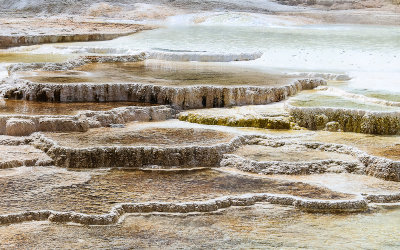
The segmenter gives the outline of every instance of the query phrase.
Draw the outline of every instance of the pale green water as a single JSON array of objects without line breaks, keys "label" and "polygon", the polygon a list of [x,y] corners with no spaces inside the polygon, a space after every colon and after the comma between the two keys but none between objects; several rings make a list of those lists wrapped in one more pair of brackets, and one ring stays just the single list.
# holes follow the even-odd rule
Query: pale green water
[{"label": "pale green water", "polygon": [[[369,97],[385,100],[389,101],[400,102],[400,92],[395,92],[387,90],[380,90],[379,88],[379,84],[376,84],[373,89],[369,89],[368,86],[363,87],[359,85],[355,86],[348,82],[330,82],[329,85],[330,86],[336,87],[341,89],[347,92],[363,95]],[[395,86],[398,84],[397,82],[392,85]],[[393,79],[397,81],[400,79]],[[377,82],[381,82],[378,79]]]},{"label": "pale green water", "polygon": [[[329,215],[304,213],[289,207],[264,204],[248,208],[232,208],[213,214],[194,216],[130,216],[121,224],[102,227],[86,227],[75,225],[51,224],[39,222],[0,226],[0,248],[113,248],[253,248],[271,248],[400,249],[400,209],[384,209],[370,213]],[[354,78],[340,87],[351,92],[399,102],[400,28],[394,27],[362,26],[350,25],[346,26],[247,27],[193,26],[168,28],[143,32],[135,35],[104,42],[43,45],[22,48],[23,54],[0,53],[0,63],[25,62],[64,61],[72,55],[86,54],[95,51],[105,53],[126,53],[143,49],[204,51],[221,53],[263,51],[263,57],[255,61],[227,63],[232,65],[284,72],[300,72],[304,71],[348,73]],[[44,209],[48,207],[66,210],[106,212],[116,203],[146,197],[142,200],[189,198],[202,199],[226,194],[259,191],[281,191],[286,194],[291,190],[301,193],[307,191],[314,193],[318,188],[308,189],[291,184],[274,186],[266,181],[255,181],[248,177],[229,176],[210,170],[205,173],[181,174],[159,174],[144,172],[111,172],[87,182],[87,176],[81,176],[79,172],[72,174],[65,172],[50,174],[44,171],[44,175],[37,178],[29,171],[20,176],[2,180],[4,188],[3,210],[8,211],[10,206],[19,211],[31,208]],[[117,64],[108,67],[99,67],[95,71],[103,80],[108,75],[119,80],[133,72],[143,77],[178,79],[183,76],[195,82],[214,81],[217,74],[229,85],[233,79],[239,84],[255,83],[250,73],[234,72],[230,75],[223,73],[218,69],[199,72],[195,70],[180,72],[176,69],[160,73],[154,70],[124,68]],[[373,154],[398,159],[398,137],[380,138],[369,135],[319,132],[311,139],[357,146]],[[125,142],[142,144],[146,143],[145,139],[157,145],[183,142],[190,146],[196,138],[205,144],[230,138],[224,134],[217,138],[218,133],[204,133],[192,139],[194,132],[184,132],[166,128],[167,133],[140,133],[127,133]],[[312,107],[318,106],[390,111],[398,108],[363,103],[314,91],[306,91],[293,98],[291,102],[296,105]],[[81,134],[58,134],[60,141],[78,146],[85,143],[84,136],[92,133],[87,144],[104,144],[122,141],[124,134],[108,128]],[[25,103],[23,110],[7,104],[5,109],[14,112],[41,113],[71,112],[82,107],[79,103],[74,107],[58,105],[50,107]],[[273,158],[288,158],[287,152],[282,152]],[[166,121],[173,129],[176,124]],[[187,127],[197,126],[186,123]],[[377,145],[380,140],[386,142]],[[297,160],[297,154],[291,156]],[[220,130],[229,131],[228,127]]]},{"label": "pale green water", "polygon": [[288,100],[291,105],[303,107],[322,107],[343,108],[360,109],[364,110],[379,111],[400,111],[400,108],[398,107],[387,106],[375,104],[371,104],[355,100],[345,98],[335,95],[330,95],[321,91],[310,90],[312,91],[304,91]]},{"label": "pale green water", "polygon": [[399,100],[400,92],[400,28],[395,26],[341,25],[319,25],[260,27],[251,27],[192,25],[186,26],[170,26],[165,28],[141,32],[130,36],[118,38],[110,41],[55,44],[21,48],[24,53],[53,54],[58,54],[62,55],[96,53],[108,54],[116,53],[123,54],[146,50],[161,50],[194,51],[217,53],[235,53],[260,51],[264,53],[262,57],[254,61],[244,62],[230,62],[239,66],[252,67],[269,71],[273,70],[283,72],[319,72],[346,73],[352,77],[347,89],[363,94],[388,100]]},{"label": "pale green water", "polygon": [[398,71],[400,48],[400,29],[396,27],[353,25],[298,26],[276,27],[245,27],[223,26],[173,26],[166,28],[142,32],[131,36],[119,38],[111,41],[69,44],[74,48],[94,47],[115,48],[132,50],[145,49],[161,49],[218,52],[238,52],[261,51],[265,53],[262,59],[258,60],[257,64],[269,67],[280,68],[303,69],[336,71],[362,71],[366,69],[377,70],[382,69],[394,71]]}]

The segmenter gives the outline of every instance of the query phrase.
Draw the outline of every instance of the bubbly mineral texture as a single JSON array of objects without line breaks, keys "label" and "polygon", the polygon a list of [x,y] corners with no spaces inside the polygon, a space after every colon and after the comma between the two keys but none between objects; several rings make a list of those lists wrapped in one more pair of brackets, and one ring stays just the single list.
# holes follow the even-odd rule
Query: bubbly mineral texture
[{"label": "bubbly mineral texture", "polygon": [[334,130],[339,129],[346,132],[353,132],[386,135],[400,135],[400,111],[394,111],[389,112],[383,111],[369,111],[353,109],[339,108],[307,107],[296,107],[289,105],[288,106],[289,111],[295,122],[302,126],[313,130],[320,129]]}]

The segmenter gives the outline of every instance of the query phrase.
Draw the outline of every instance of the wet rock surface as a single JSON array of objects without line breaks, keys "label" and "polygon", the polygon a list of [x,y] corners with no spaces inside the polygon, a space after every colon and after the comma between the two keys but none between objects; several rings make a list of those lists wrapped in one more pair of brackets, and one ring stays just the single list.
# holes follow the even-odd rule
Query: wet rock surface
[{"label": "wet rock surface", "polygon": [[222,157],[223,153],[227,152],[238,145],[242,144],[245,138],[214,130],[195,128],[169,128],[161,127],[147,128],[144,126],[137,126],[133,123],[123,128],[110,128],[92,129],[86,133],[64,134],[66,133],[38,135],[34,143],[39,148],[43,149],[54,159],[57,166],[77,168],[125,167],[131,167],[136,168],[148,165],[157,165],[170,167],[175,166],[187,166],[194,167],[198,166],[213,167],[218,166],[219,162]]},{"label": "wet rock surface", "polygon": [[194,110],[180,113],[178,117],[180,121],[210,125],[220,125],[236,127],[250,127],[272,129],[290,129],[293,125],[290,121],[288,112],[286,112],[282,103],[253,106],[237,107],[228,109],[212,109]]},{"label": "wet rock surface", "polygon": [[334,108],[301,108],[291,106],[293,107],[289,107],[290,114],[299,125],[305,127],[315,130],[316,129],[330,129],[328,123],[333,122],[337,122],[337,125],[341,131],[373,134],[390,135],[398,135],[400,132],[400,111],[395,111],[389,112],[385,111],[381,112],[375,111],[369,111]]},{"label": "wet rock surface", "polygon": [[200,202],[228,195],[233,196],[254,192],[288,193],[306,198],[337,199],[351,198],[353,196],[340,193],[331,192],[326,189],[316,189],[312,186],[298,183],[294,185],[290,182],[279,181],[249,177],[210,170],[175,171],[137,170],[129,170],[71,171],[53,167],[41,167],[31,168],[23,167],[2,171],[1,183],[4,188],[1,196],[4,201],[8,201],[1,206],[1,214],[40,210],[51,210],[63,212],[71,211],[89,214],[102,214],[109,213],[116,204],[125,203],[140,204],[144,202],[162,203],[169,202],[175,203],[184,202]]},{"label": "wet rock surface", "polygon": [[[0,169],[0,223],[1,247],[22,248],[40,244],[45,248],[73,247],[124,248],[128,247],[215,248],[305,247],[316,248],[330,241],[331,245],[342,249],[345,243],[364,248],[397,247],[395,225],[400,195],[398,191],[400,181],[398,107],[397,96],[387,90],[372,95],[368,91],[351,89],[350,85],[361,81],[354,72],[343,72],[366,67],[361,61],[378,64],[369,59],[377,57],[391,73],[391,64],[396,64],[396,57],[385,57],[388,50],[397,48],[393,40],[398,36],[395,29],[385,29],[382,41],[375,36],[382,28],[365,28],[352,34],[340,31],[341,26],[327,29],[334,35],[327,45],[330,53],[322,46],[326,30],[311,25],[306,32],[303,27],[286,27],[263,29],[243,27],[237,34],[249,38],[247,42],[229,34],[237,28],[221,29],[221,38],[212,35],[218,28],[180,29],[193,35],[179,37],[178,31],[169,28],[142,36],[131,36],[108,42],[28,46],[0,51]],[[103,40],[143,29],[142,25],[124,24],[112,17],[133,17],[125,22],[134,23],[140,15],[152,16],[155,24],[173,13],[172,9],[139,4],[128,10],[111,4],[101,3],[89,8],[90,23],[69,19],[65,22],[76,29],[64,31],[50,19],[42,24],[54,33],[6,34],[0,38],[0,46],[26,45],[47,42],[68,42],[82,40]],[[167,24],[184,18],[193,25],[237,24],[243,22],[253,25],[276,25],[276,17],[255,13],[205,13],[192,15],[182,10],[182,16],[165,19]],[[377,240],[376,244],[366,245],[365,240],[357,240],[353,233],[361,228],[363,234]],[[326,69],[335,66],[334,54],[340,52],[343,65],[331,72]],[[253,2],[252,10],[264,11],[278,4],[269,2],[263,7]],[[355,37],[362,51],[371,51],[369,55],[351,52]],[[291,26],[295,18],[289,16],[279,20],[279,25]],[[243,10],[243,4],[224,2],[223,7]],[[197,40],[205,37],[211,41],[205,50]],[[313,237],[321,239],[319,246],[304,240]],[[176,40],[174,47],[155,39]],[[342,236],[339,241],[328,233],[327,228]],[[170,6],[184,6],[187,2],[175,2]],[[10,20],[4,26],[19,28]],[[304,67],[297,73],[298,66],[303,58]],[[329,46],[339,44],[336,53]],[[303,18],[296,23],[314,22]],[[364,39],[363,30],[373,37]],[[308,46],[315,47],[310,58]],[[286,43],[289,37],[299,44]],[[26,19],[36,25],[37,19]],[[288,10],[301,9],[279,6]],[[383,49],[372,51],[373,46]],[[325,63],[329,57],[333,63]]]},{"label": "wet rock surface", "polygon": [[75,115],[82,111],[86,110],[97,111],[108,111],[112,109],[120,107],[137,106],[151,106],[151,104],[145,103],[125,102],[91,103],[60,103],[38,102],[32,102],[20,100],[14,100],[6,99],[0,101],[0,115],[8,115],[12,114],[17,115]]},{"label": "wet rock surface", "polygon": [[9,168],[13,168],[23,166],[34,166],[47,165],[52,163],[52,160],[43,152],[31,146],[27,145],[1,145],[0,148],[1,153],[0,156],[0,169]]},{"label": "wet rock surface", "polygon": [[[194,216],[159,216],[151,215],[129,216],[119,225],[82,227],[78,225],[60,225],[55,223],[41,222],[22,223],[0,227],[0,232],[3,236],[3,245],[7,247],[30,246],[34,247],[38,244],[49,248],[53,248],[67,244],[72,248],[95,247],[129,247],[145,248],[152,247],[156,248],[161,247],[175,248],[184,246],[189,248],[201,246],[210,248],[219,247],[224,248],[241,247],[245,248],[254,247],[260,248],[271,247],[304,247],[317,248],[326,243],[334,247],[352,246],[357,247],[396,247],[400,244],[397,238],[392,236],[398,225],[399,211],[395,209],[383,209],[376,213],[367,213],[361,216],[357,214],[316,214],[304,213],[289,207],[263,203],[250,207],[233,207],[219,212]],[[364,235],[370,236],[372,240],[365,241]],[[269,235],[268,239],[265,235]]]},{"label": "wet rock surface", "polygon": [[179,109],[183,109],[213,107],[228,107],[240,105],[247,105],[266,104],[281,101],[305,89],[311,89],[327,83],[321,79],[300,79],[279,87],[274,87],[252,86],[248,87],[238,86],[224,87],[207,85],[202,87],[201,85],[178,87],[166,86],[162,86],[145,83],[108,83],[100,84],[96,83],[74,84],[68,84],[62,85],[58,84],[44,83],[43,84],[16,80],[13,85],[17,87],[11,87],[3,93],[5,97],[13,99],[19,99],[36,101],[83,102],[110,102],[123,101],[144,102],[156,104],[167,104]]},{"label": "wet rock surface", "polygon": [[44,137],[55,142],[58,145],[63,147],[84,148],[94,147],[113,146],[161,146],[165,147],[172,146],[189,146],[193,145],[202,146],[211,146],[214,144],[227,143],[236,136],[216,130],[204,128],[188,128],[184,126],[171,128],[165,126],[169,123],[164,122],[160,122],[158,127],[157,123],[153,124],[149,123],[129,123],[123,128],[104,128],[92,129],[85,133],[52,133],[44,134]]},{"label": "wet rock surface", "polygon": [[[149,55],[147,55],[148,59],[140,62],[91,63],[78,67],[74,68],[69,71],[44,71],[40,70],[34,71],[24,71],[16,73],[16,75],[30,81],[40,83],[57,83],[61,84],[85,82],[101,83],[108,82],[138,82],[149,83],[157,85],[178,86],[205,85],[224,86],[240,85],[257,86],[280,86],[285,85],[292,80],[298,79],[291,76],[269,73],[251,69],[243,69],[231,66],[224,66],[219,63],[205,63],[193,62],[194,58],[190,58],[191,63],[149,59]],[[17,70],[17,66],[9,66],[11,72]],[[18,71],[23,70],[22,63]],[[231,55],[233,61],[236,55]],[[28,67],[27,63],[24,67]]]},{"label": "wet rock surface", "polygon": [[19,115],[13,114],[0,116],[0,133],[3,134],[19,136],[26,136],[38,131],[49,132],[75,132],[82,132],[86,131],[90,128],[105,127],[118,123],[123,123],[135,121],[157,121],[169,119],[175,117],[175,111],[169,107],[165,106],[132,106],[128,107],[117,108],[107,111],[81,111],[76,115]]}]

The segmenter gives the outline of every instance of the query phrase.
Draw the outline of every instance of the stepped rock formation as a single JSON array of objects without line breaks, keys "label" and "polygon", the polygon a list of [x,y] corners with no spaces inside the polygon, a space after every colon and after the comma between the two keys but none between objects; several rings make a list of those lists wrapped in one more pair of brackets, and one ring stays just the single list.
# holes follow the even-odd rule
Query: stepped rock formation
[{"label": "stepped rock formation", "polygon": [[230,87],[208,86],[188,86],[184,87],[162,86],[149,84],[135,83],[115,83],[105,84],[91,83],[65,84],[35,83],[27,81],[21,83],[18,79],[15,83],[18,87],[12,87],[3,94],[6,98],[36,101],[71,102],[107,102],[124,101],[143,102],[156,104],[169,105],[179,109],[185,109],[211,107],[229,107],[239,105],[243,105],[266,104],[283,100],[305,89],[311,89],[327,83],[323,80],[319,79],[301,79],[282,87]]},{"label": "stepped rock formation", "polygon": [[112,124],[121,124],[136,121],[140,121],[144,122],[149,121],[158,121],[170,119],[175,116],[175,110],[167,106],[146,106],[142,107],[138,106],[137,106],[115,108],[108,111],[81,111],[76,115],[0,115],[0,134],[19,136],[26,136],[38,131],[49,132],[82,132],[86,131],[90,128],[102,127],[106,127]]},{"label": "stepped rock formation", "polygon": [[287,195],[279,195],[264,193],[259,194],[250,194],[239,196],[225,197],[199,202],[172,203],[162,202],[134,203],[121,204],[114,207],[108,214],[100,215],[91,215],[72,212],[40,211],[35,211],[16,214],[0,215],[0,224],[19,223],[29,221],[35,221],[48,220],[54,222],[63,222],[61,223],[71,222],[89,225],[104,225],[115,224],[122,215],[126,213],[189,213],[198,212],[202,213],[215,211],[233,206],[249,206],[253,205],[257,202],[269,202],[273,204],[291,205],[305,211],[332,212],[355,212],[364,211],[368,208],[368,204],[365,199],[343,200],[339,201],[319,200],[305,200],[298,197]]},{"label": "stepped rock formation", "polygon": [[385,135],[396,135],[400,134],[400,112],[396,111],[389,112],[359,110],[355,109],[314,107],[296,107],[289,105],[288,106],[289,111],[295,122],[304,127],[314,130],[319,129],[324,129],[326,126],[328,130],[332,130],[328,127],[334,122],[336,127],[342,131]]}]

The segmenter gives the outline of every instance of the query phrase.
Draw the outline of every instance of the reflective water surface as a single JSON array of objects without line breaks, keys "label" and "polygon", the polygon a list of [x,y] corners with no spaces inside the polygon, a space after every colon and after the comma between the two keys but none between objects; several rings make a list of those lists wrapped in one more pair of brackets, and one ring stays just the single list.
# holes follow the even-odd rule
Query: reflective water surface
[{"label": "reflective water surface", "polygon": [[175,128],[159,126],[161,127],[147,127],[148,123],[137,123],[135,122],[127,124],[125,128],[96,128],[82,133],[78,132],[66,133],[46,133],[46,136],[58,142],[62,146],[73,146],[78,148],[83,147],[106,146],[118,145],[131,146],[180,146],[201,145],[208,146],[230,141],[234,136],[234,134],[224,132],[210,129],[198,128],[189,128],[185,127]]},{"label": "reflective water surface", "polygon": [[168,62],[153,60],[149,60],[144,63],[143,62],[123,63],[95,63],[82,66],[74,69],[74,71],[56,71],[44,72],[38,71],[32,75],[32,73],[28,72],[23,73],[25,79],[36,82],[47,83],[61,83],[59,84],[89,82],[93,83],[130,82],[148,83],[160,85],[182,86],[193,85],[220,85],[224,86],[237,85],[266,86],[272,87],[285,85],[295,78],[279,74],[268,73],[256,70],[237,67],[216,63],[201,63],[191,62],[187,63],[173,62]]},{"label": "reflective water surface", "polygon": [[[190,25],[163,28],[103,42],[76,43],[28,46],[0,52],[0,80],[7,75],[6,65],[16,62],[61,62],[80,55],[95,54],[129,54],[140,50],[193,52],[232,53],[262,51],[264,56],[254,61],[221,63],[171,62],[151,60],[139,63],[95,63],[82,66],[70,71],[46,72],[24,72],[19,75],[33,81],[65,84],[89,82],[96,83],[137,82],[176,86],[212,84],[226,86],[235,85],[280,86],[294,79],[288,73],[332,73],[350,75],[349,81],[329,81],[329,85],[348,92],[391,101],[400,101],[400,31],[398,27],[346,25],[321,25],[250,27]],[[305,213],[290,207],[260,203],[250,207],[235,207],[208,214],[184,215],[129,215],[119,224],[108,226],[89,226],[36,222],[0,226],[0,248],[102,248],[274,248],[396,249],[400,248],[400,210],[396,204],[377,206],[361,214],[315,214]],[[72,171],[51,166],[43,167],[36,166],[0,169],[0,214],[30,210],[49,209],[99,214],[108,212],[115,204],[123,202],[203,200],[222,196],[255,192],[264,192],[296,195],[306,198],[333,199],[347,199],[361,193],[381,194],[399,192],[399,184],[361,175],[333,174],[298,176],[262,176],[225,170],[199,169],[181,171],[109,169]],[[230,140],[238,133],[258,133],[281,139],[335,143],[353,146],[374,155],[400,161],[400,141],[398,136],[381,136],[338,132],[295,130],[234,129],[225,127],[210,129],[193,124],[168,121],[161,126],[144,123],[132,123],[123,128],[100,128],[81,133],[46,133],[61,145],[78,148],[83,147],[121,145],[171,146],[212,145]],[[108,110],[115,107],[144,104],[128,103],[39,103],[11,100],[0,100],[0,114],[63,115],[75,114],[80,110]],[[272,148],[260,146],[245,146],[236,151],[239,155],[256,160],[298,161],[328,159],[354,160],[351,156],[310,150],[300,147],[288,147]],[[367,110],[392,111],[399,108],[373,104],[316,91],[304,91],[289,101],[298,106],[354,108]],[[3,146],[0,161],[43,158],[45,154],[28,146]],[[256,113],[263,108],[250,108]]]},{"label": "reflective water surface", "polygon": [[307,90],[309,91],[304,91],[294,97],[290,98],[289,102],[291,105],[303,107],[322,107],[343,108],[358,109],[376,111],[400,111],[400,107],[396,107],[388,106],[365,102],[357,100],[353,100],[348,98],[344,98],[339,95],[332,95],[323,91],[311,90]]},{"label": "reflective water surface", "polygon": [[89,226],[50,224],[46,222],[25,223],[0,227],[0,232],[3,236],[1,244],[5,247],[34,247],[38,245],[48,248],[55,248],[67,245],[72,248],[166,248],[170,249],[187,248],[273,248],[296,249],[300,248],[323,249],[327,247],[342,249],[396,249],[400,247],[399,231],[400,215],[400,209],[381,209],[373,213],[328,215],[330,214],[311,214],[300,212],[289,207],[273,205],[263,203],[252,207],[240,207],[230,208],[216,213],[191,216],[162,216],[156,215],[128,216],[121,224],[114,226]]},{"label": "reflective water surface", "polygon": [[163,201],[177,202],[190,201],[201,201],[228,195],[235,195],[249,193],[282,193],[311,198],[332,199],[344,199],[353,197],[343,193],[335,192],[303,183],[283,181],[232,174],[213,170],[185,170],[179,171],[157,170],[132,170],[124,169],[90,171],[92,170],[70,171],[62,168],[50,167],[23,167],[11,169],[0,170],[0,184],[3,188],[0,197],[4,202],[0,204],[0,214],[5,214],[24,211],[49,209],[53,210],[82,212],[91,214],[108,213],[115,204],[130,202]]},{"label": "reflective water surface", "polygon": [[270,147],[259,145],[247,145],[240,148],[233,153],[251,160],[260,161],[278,161],[293,162],[312,161],[333,159],[337,160],[348,161],[356,161],[357,159],[349,155],[332,152],[323,151],[310,149],[304,146],[298,145],[286,145],[279,147]]}]

